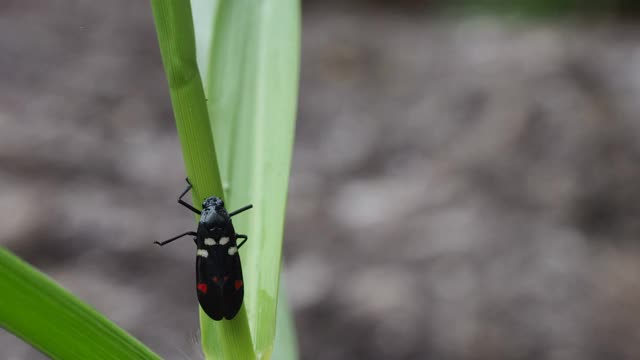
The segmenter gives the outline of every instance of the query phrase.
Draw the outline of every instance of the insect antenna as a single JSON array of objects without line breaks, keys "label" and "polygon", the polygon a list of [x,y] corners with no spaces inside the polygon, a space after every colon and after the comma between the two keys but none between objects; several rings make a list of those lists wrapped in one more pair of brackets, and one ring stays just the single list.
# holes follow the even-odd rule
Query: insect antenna
[{"label": "insect antenna", "polygon": [[232,217],[243,212],[252,208],[254,206],[251,204],[245,206],[230,213],[229,212],[229,217]]}]

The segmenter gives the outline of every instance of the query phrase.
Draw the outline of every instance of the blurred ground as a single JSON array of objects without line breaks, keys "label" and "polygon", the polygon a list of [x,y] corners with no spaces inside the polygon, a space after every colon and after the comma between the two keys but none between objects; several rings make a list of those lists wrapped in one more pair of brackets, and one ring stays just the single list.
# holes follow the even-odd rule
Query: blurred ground
[{"label": "blurred ground", "polygon": [[[361,5],[348,7],[315,3],[305,10],[300,105],[285,241],[285,276],[295,313],[302,359],[640,359],[640,151],[640,27],[609,22],[528,22],[482,17],[440,19]],[[193,219],[174,203],[183,185],[183,167],[148,3],[119,0],[106,3],[77,1],[65,2],[11,1],[0,6],[0,241],[98,309],[167,359],[199,359],[196,301],[193,291],[193,248],[178,245],[165,252],[152,247],[151,242],[191,228]],[[0,359],[38,359],[42,356],[7,333],[0,332]]]}]

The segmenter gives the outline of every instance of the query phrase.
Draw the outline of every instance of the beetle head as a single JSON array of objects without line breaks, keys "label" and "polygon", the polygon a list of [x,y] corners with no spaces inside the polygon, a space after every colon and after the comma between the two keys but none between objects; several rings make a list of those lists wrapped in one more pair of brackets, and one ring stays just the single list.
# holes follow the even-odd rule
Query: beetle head
[{"label": "beetle head", "polygon": [[207,225],[205,226],[209,229],[218,228],[223,228],[228,221],[228,215],[224,207],[224,203],[219,197],[211,196],[203,201],[203,209],[201,215],[200,222]]},{"label": "beetle head", "polygon": [[210,208],[224,208],[224,204],[223,200],[215,196],[212,196],[205,199],[202,206],[203,209]]}]

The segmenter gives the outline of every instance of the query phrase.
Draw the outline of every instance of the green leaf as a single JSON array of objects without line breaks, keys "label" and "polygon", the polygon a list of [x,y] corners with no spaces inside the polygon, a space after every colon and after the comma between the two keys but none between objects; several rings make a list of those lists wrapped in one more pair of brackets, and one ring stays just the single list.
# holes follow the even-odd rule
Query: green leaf
[{"label": "green leaf", "polygon": [[[258,2],[246,0],[223,1],[193,0],[194,17],[188,2],[177,0],[151,0],[160,48],[167,76],[187,173],[194,185],[193,198],[197,206],[204,197],[214,194],[223,197],[229,211],[253,202],[254,209],[233,219],[237,231],[250,235],[241,252],[245,282],[244,306],[234,320],[215,322],[200,311],[203,350],[207,358],[236,359],[269,358],[274,348],[284,217],[294,131],[299,59],[299,4],[297,0],[266,0]],[[284,336],[290,358],[295,358],[294,336]],[[196,22],[196,39],[192,22]],[[206,79],[204,87],[200,76]]]},{"label": "green leaf", "polygon": [[196,52],[194,40],[193,23],[189,2],[180,0],[152,0],[151,3],[163,62],[167,78],[179,137],[182,148],[186,171],[193,186],[192,193],[193,199],[201,199],[194,202],[194,206],[199,207],[204,198],[213,194],[218,194],[222,197],[222,185],[218,169],[217,158],[212,135],[210,131],[206,102],[196,60]]},{"label": "green leaf", "polygon": [[[151,3],[164,67],[167,76],[174,114],[183,154],[187,174],[193,186],[192,192],[193,204],[199,208],[203,199],[214,194],[223,198],[222,184],[218,169],[217,158],[208,118],[208,113],[201,80],[197,65],[192,15],[189,1],[178,0],[152,0]],[[232,321],[218,321],[219,332],[215,333],[208,330],[207,322],[214,322],[200,309],[201,328],[203,349],[207,358],[213,358],[208,348],[214,348],[218,358],[231,359],[250,359],[255,358],[251,336],[244,306]]]},{"label": "green leaf", "polygon": [[[245,303],[257,357],[270,358],[274,342],[286,198],[293,142],[298,89],[300,8],[297,0],[236,0],[216,2],[211,24],[213,28],[208,63],[205,85],[209,111],[224,188],[228,206],[233,209],[249,203],[254,203],[254,211],[233,220],[237,227],[250,236],[247,245],[241,249],[246,282]],[[217,323],[204,324],[203,331],[206,325],[215,331]],[[204,347],[206,354],[216,350]]]},{"label": "green leaf", "polygon": [[0,326],[20,337],[53,359],[87,360],[96,359],[161,359],[156,355],[142,344],[103,316],[58,285],[49,278],[15,256],[0,246]]}]

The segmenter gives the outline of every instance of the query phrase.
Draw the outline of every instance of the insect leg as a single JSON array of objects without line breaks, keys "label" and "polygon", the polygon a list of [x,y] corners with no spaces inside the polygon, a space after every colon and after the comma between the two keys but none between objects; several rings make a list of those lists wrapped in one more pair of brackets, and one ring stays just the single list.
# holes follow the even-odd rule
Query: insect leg
[{"label": "insect leg", "polygon": [[182,199],[186,194],[192,187],[191,183],[190,183],[188,178],[186,178],[186,180],[188,184],[187,188],[182,192],[178,199],[178,203],[184,206],[193,212],[199,215],[202,214],[200,213],[202,212],[195,208],[191,205],[187,203],[183,200]]},{"label": "insect leg", "polygon": [[239,239],[245,239],[237,246],[238,250],[248,239],[247,235],[241,234],[236,234],[236,238]]},{"label": "insect leg", "polygon": [[163,246],[182,237],[189,235],[193,236],[197,236],[197,233],[192,231],[190,231],[182,234],[169,239],[162,242],[155,241],[154,243],[160,246]]},{"label": "insect leg", "polygon": [[229,212],[229,217],[232,217],[243,212],[252,208],[254,206],[251,204],[245,206],[230,213]]}]

